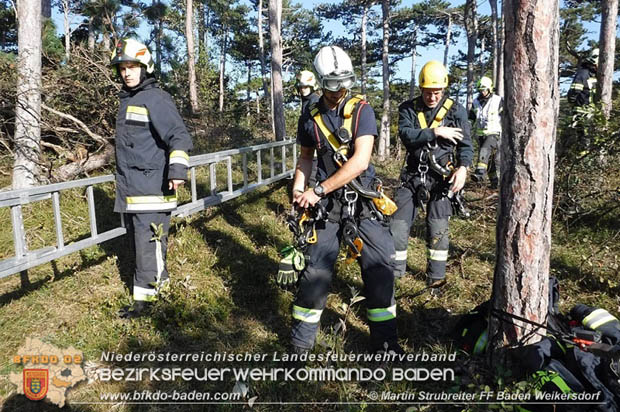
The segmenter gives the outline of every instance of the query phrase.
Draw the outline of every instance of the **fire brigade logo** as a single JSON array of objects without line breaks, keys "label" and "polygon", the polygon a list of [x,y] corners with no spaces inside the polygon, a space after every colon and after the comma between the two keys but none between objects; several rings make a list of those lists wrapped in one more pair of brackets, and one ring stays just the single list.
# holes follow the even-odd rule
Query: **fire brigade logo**
[{"label": "fire brigade logo", "polygon": [[29,399],[35,401],[43,399],[47,395],[49,384],[49,371],[46,369],[23,369],[23,387],[25,396]]}]

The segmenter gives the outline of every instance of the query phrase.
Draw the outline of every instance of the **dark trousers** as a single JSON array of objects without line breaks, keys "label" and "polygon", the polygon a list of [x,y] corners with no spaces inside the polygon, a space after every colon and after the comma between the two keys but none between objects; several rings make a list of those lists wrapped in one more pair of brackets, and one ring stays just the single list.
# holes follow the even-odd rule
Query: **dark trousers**
[{"label": "dark trousers", "polygon": [[[138,213],[124,214],[125,225],[127,229],[127,234],[135,250],[136,264],[133,281],[133,298],[137,301],[156,301],[159,288],[167,282],[169,277],[166,266],[167,242],[171,216],[170,212],[160,213]],[[152,224],[161,229],[157,234]]]},{"label": "dark trousers", "polygon": [[481,181],[488,172],[490,180],[499,180],[500,172],[500,153],[499,149],[500,139],[500,135],[495,134],[493,135],[486,135],[478,136],[479,146],[479,155],[478,162],[476,165],[475,174]]},{"label": "dark trousers", "polygon": [[[449,245],[449,219],[452,213],[451,201],[438,190],[431,192],[431,198],[427,205],[426,228],[427,260],[427,281],[432,282],[445,277]],[[402,277],[406,271],[408,242],[410,229],[418,213],[415,195],[408,186],[401,186],[396,193],[395,199],[398,209],[392,216],[390,230],[394,240],[395,252],[395,277]]]},{"label": "dark trousers", "polygon": [[[375,220],[363,219],[359,222],[359,236],[364,241],[359,260],[364,286],[363,292],[367,308],[372,346],[380,349],[385,341],[389,345],[396,344],[397,339],[394,291],[393,261],[394,249],[390,236],[388,227]],[[317,223],[318,242],[310,245],[307,252],[307,265],[300,277],[299,287],[293,309],[292,344],[298,347],[308,349],[312,348],[319,328],[319,323],[322,312],[325,307],[333,276],[335,263],[338,257],[342,231],[341,224],[326,221]]]}]

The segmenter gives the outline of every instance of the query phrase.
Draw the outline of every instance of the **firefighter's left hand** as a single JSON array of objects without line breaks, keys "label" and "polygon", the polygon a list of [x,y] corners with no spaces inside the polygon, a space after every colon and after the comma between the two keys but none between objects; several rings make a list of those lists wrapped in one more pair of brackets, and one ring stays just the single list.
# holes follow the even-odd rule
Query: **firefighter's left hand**
[{"label": "firefighter's left hand", "polygon": [[464,186],[466,180],[467,174],[467,167],[461,166],[453,173],[449,181],[451,183],[450,190],[454,193],[459,192]]},{"label": "firefighter's left hand", "polygon": [[184,184],[185,182],[184,180],[176,179],[171,179],[169,180],[169,184],[168,186],[169,190],[174,190],[176,191],[178,187]]}]

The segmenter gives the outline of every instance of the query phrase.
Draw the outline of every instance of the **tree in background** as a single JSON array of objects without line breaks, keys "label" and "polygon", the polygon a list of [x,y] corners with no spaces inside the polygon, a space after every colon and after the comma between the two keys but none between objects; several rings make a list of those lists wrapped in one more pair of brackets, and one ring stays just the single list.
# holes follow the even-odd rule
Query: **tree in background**
[{"label": "tree in background", "polygon": [[[501,153],[501,174],[500,200],[496,234],[496,262],[493,285],[492,308],[542,323],[546,322],[548,299],[548,283],[551,247],[551,224],[555,153],[555,140],[559,105],[558,92],[558,49],[559,43],[558,0],[540,0],[536,2],[523,2],[516,0],[505,0],[506,50],[506,79],[504,119]],[[491,317],[489,332],[490,349],[536,342],[541,338],[531,333],[531,328],[524,329]]]},{"label": "tree in background", "polygon": [[604,0],[601,2],[602,8],[602,18],[599,41],[600,54],[597,77],[597,94],[601,100],[602,108],[606,118],[610,116],[612,97],[612,87],[615,57],[616,28],[616,24],[618,16],[618,0]]},{"label": "tree in background", "polygon": [[390,81],[389,58],[390,21],[390,0],[382,0],[382,18],[383,36],[382,59],[383,98],[383,107],[379,134],[378,151],[377,149],[378,160],[383,161],[389,156],[390,136]]},{"label": "tree in background", "polygon": [[467,35],[467,89],[466,108],[468,111],[472,108],[474,89],[474,68],[475,52],[478,35],[478,26],[477,5],[476,0],[467,0],[465,4],[464,15],[464,23]]},{"label": "tree in background", "polygon": [[[416,80],[416,65],[418,53],[417,50],[418,46],[427,47],[440,44],[445,38],[445,34],[441,32],[446,30],[446,21],[441,11],[447,9],[450,4],[442,0],[427,0],[421,3],[417,3],[410,7],[406,7],[398,10],[392,18],[390,26],[394,32],[399,33],[399,36],[393,36],[390,40],[390,48],[393,58],[392,63],[408,56],[412,59],[411,63],[409,89],[409,99],[413,99],[417,91]],[[437,29],[437,33],[431,33],[431,27]]]},{"label": "tree in background", "polygon": [[[190,105],[192,113],[195,114],[199,112],[198,103],[198,97],[196,81],[195,62],[194,30],[194,15],[193,13],[194,9],[192,0],[186,0],[185,21],[185,31],[187,50],[188,79],[189,87],[189,93]],[[221,93],[220,102],[220,112],[223,108],[223,97]]]},{"label": "tree in background", "polygon": [[42,27],[41,0],[20,0],[18,10],[18,24],[17,99],[15,111],[14,157],[12,189],[28,188],[35,185],[38,181],[41,131],[40,127],[41,109],[41,39]]},{"label": "tree in background", "polygon": [[269,0],[269,23],[270,31],[272,87],[273,115],[273,121],[276,140],[283,140],[286,136],[284,112],[283,100],[282,77],[282,48],[281,29],[282,7],[282,0]]},{"label": "tree in background", "polygon": [[372,10],[373,6],[377,5],[379,0],[345,0],[340,3],[322,3],[316,7],[317,14],[324,18],[340,20],[354,37],[359,37],[359,52],[353,43],[347,48],[340,39],[334,43],[342,45],[352,59],[359,56],[360,66],[360,76],[361,94],[366,95],[368,76],[368,27],[369,21],[375,20],[375,14]]}]

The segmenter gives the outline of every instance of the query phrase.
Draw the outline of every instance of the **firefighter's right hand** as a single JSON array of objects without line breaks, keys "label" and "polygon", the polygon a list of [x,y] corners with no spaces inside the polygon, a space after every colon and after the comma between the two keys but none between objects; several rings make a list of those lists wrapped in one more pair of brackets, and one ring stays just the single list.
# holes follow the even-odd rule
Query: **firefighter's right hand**
[{"label": "firefighter's right hand", "polygon": [[321,197],[317,196],[311,188],[302,193],[294,192],[294,198],[293,202],[305,209],[312,207],[321,200]]},{"label": "firefighter's right hand", "polygon": [[305,267],[305,260],[304,255],[293,246],[288,246],[283,248],[280,253],[282,257],[276,278],[276,282],[282,289],[287,289],[296,285],[298,281],[298,273]]},{"label": "firefighter's right hand", "polygon": [[446,127],[438,127],[433,129],[432,129],[437,137],[450,141],[451,143],[455,145],[463,139],[462,128]]}]

